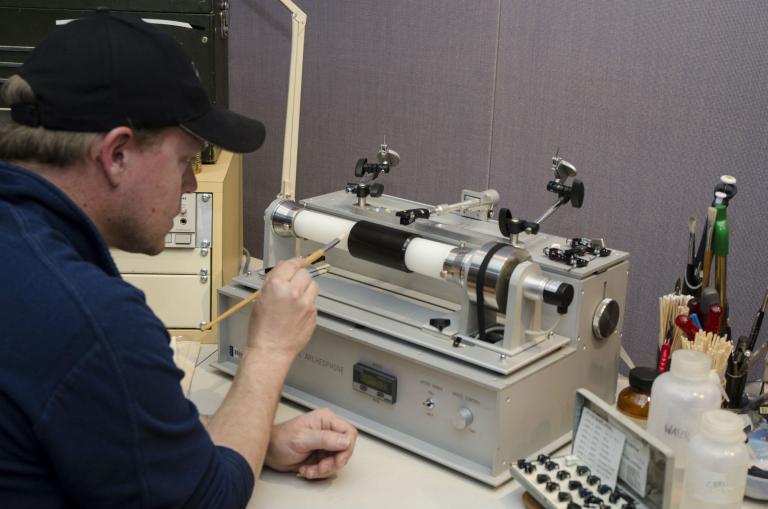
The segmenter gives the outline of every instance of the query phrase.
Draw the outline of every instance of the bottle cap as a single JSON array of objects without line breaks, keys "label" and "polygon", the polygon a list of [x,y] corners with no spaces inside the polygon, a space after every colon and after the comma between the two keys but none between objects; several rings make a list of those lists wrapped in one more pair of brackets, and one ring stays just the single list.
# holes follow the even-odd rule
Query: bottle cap
[{"label": "bottle cap", "polygon": [[734,413],[720,409],[707,411],[703,414],[701,420],[700,431],[710,439],[722,442],[743,442],[747,439],[743,430],[745,425],[744,420]]},{"label": "bottle cap", "polygon": [[708,380],[711,364],[711,360],[709,356],[703,352],[691,350],[678,350],[672,353],[671,372],[673,375],[686,380]]},{"label": "bottle cap", "polygon": [[629,383],[631,387],[644,391],[649,392],[656,377],[660,374],[659,371],[654,368],[648,367],[634,367],[629,372]]}]

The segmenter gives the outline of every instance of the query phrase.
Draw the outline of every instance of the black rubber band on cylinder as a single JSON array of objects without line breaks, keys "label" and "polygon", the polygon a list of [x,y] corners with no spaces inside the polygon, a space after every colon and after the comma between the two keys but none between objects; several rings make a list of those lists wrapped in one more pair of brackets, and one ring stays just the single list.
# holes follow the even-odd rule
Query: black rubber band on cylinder
[{"label": "black rubber band on cylinder", "polygon": [[347,242],[349,253],[354,257],[406,272],[412,272],[405,266],[405,251],[411,239],[418,236],[411,233],[368,221],[360,221],[355,224],[350,231]]},{"label": "black rubber band on cylinder", "polygon": [[496,252],[505,246],[505,244],[497,244],[490,248],[483,260],[478,270],[476,278],[476,303],[477,309],[478,333],[478,338],[482,341],[487,341],[485,330],[485,315],[484,296],[485,276],[488,265]]}]

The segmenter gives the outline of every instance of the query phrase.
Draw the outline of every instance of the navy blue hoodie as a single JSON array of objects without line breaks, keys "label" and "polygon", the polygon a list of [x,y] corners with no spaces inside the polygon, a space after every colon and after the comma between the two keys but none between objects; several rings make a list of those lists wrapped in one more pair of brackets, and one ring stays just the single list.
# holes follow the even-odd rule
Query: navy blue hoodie
[{"label": "navy blue hoodie", "polygon": [[190,508],[245,507],[254,485],[253,473],[243,457],[231,449],[215,446],[201,424],[195,406],[183,396],[179,382],[184,374],[174,366],[167,330],[147,306],[143,293],[121,279],[105,242],[89,218],[59,189],[30,171],[0,162],[0,508],[24,507],[45,508],[76,507],[101,508]]}]

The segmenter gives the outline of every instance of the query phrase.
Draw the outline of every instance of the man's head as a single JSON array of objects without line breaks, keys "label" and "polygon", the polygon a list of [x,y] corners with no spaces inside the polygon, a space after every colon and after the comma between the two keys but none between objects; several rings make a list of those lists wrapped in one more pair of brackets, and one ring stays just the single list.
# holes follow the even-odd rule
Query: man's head
[{"label": "man's head", "polygon": [[264,125],[230,111],[214,109],[191,61],[177,42],[154,26],[141,20],[102,12],[67,24],[57,29],[37,47],[17,73],[31,86],[35,96],[35,103],[24,102],[11,104],[11,118],[18,124],[55,130],[81,132],[106,132],[115,127],[124,126],[140,129],[148,129],[179,126],[208,142],[234,152],[243,153],[257,149],[264,140]]},{"label": "man's head", "polygon": [[[11,107],[11,124],[0,129],[0,159],[13,161],[35,169],[45,169],[46,176],[76,200],[96,223],[110,244],[123,249],[153,254],[162,250],[164,238],[178,209],[180,193],[194,191],[196,184],[189,162],[205,141],[239,153],[254,151],[263,142],[265,131],[261,123],[229,111],[213,108],[193,65],[178,43],[155,27],[140,20],[106,13],[98,13],[58,28],[36,48],[30,57],[3,89],[4,99]],[[92,171],[87,176],[81,172],[77,184],[71,182],[73,173],[49,171],[55,168],[75,167]]]},{"label": "man's head", "polygon": [[[83,132],[49,129],[41,126],[33,127],[15,122],[11,122],[6,125],[0,125],[0,160],[23,162],[32,162],[63,167],[85,160],[89,149],[103,134],[94,132]],[[0,90],[0,102],[7,104],[33,104],[37,101],[34,92],[26,80],[17,75],[13,75]],[[146,146],[155,141],[162,129],[134,129],[133,134],[140,146]]]}]

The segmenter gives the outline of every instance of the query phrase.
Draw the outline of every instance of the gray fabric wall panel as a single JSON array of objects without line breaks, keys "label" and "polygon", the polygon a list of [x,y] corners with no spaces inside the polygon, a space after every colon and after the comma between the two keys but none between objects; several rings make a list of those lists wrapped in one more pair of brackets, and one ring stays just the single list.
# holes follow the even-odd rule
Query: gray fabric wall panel
[{"label": "gray fabric wall panel", "polygon": [[[297,197],[302,198],[338,190],[354,178],[353,170],[358,157],[373,158],[385,135],[390,147],[399,152],[403,161],[388,176],[380,177],[387,193],[418,200],[443,202],[458,199],[462,187],[485,189],[488,181],[489,150],[499,7],[498,1],[477,3],[458,0],[422,2],[403,0],[381,2],[339,1],[299,1],[308,18],[306,34],[297,183]],[[282,163],[282,142],[290,44],[290,28],[288,12],[272,5],[280,2],[246,1],[233,3],[231,63],[232,101],[235,107],[264,119],[268,126],[269,143],[263,152],[245,159],[245,243],[258,254],[262,250],[262,212],[279,190],[279,173]]]},{"label": "gray fabric wall panel", "polygon": [[243,0],[232,2],[230,21],[230,108],[234,110],[261,120],[266,125],[266,138],[263,146],[257,151],[244,157],[243,193],[244,207],[244,243],[254,256],[261,257],[263,222],[263,211],[280,190],[287,93],[291,39],[290,32],[290,16],[278,1]]},{"label": "gray fabric wall panel", "polygon": [[[624,341],[631,355],[639,363],[652,363],[657,333],[657,297],[670,290],[684,268],[688,216],[696,215],[700,231],[713,187],[722,173],[730,173],[740,178],[739,193],[730,206],[731,254],[729,261],[729,295],[736,334],[745,334],[768,281],[768,269],[763,263],[768,247],[768,221],[763,206],[768,190],[763,170],[768,141],[766,82],[768,78],[768,4],[761,0],[737,2],[671,1],[619,2],[551,0],[297,1],[308,14],[302,102],[297,195],[307,197],[340,189],[352,176],[355,161],[360,157],[372,158],[384,135],[404,162],[381,180],[387,193],[432,203],[454,200],[461,188],[498,188],[504,205],[523,218],[536,219],[555,198],[545,190],[554,149],[577,166],[588,191],[583,209],[562,209],[544,225],[544,232],[605,238],[610,247],[631,251],[631,269]],[[235,109],[264,120],[269,132],[264,148],[245,159],[245,242],[255,255],[261,252],[264,209],[279,191],[290,44],[290,18],[278,1],[244,0],[232,3],[230,62],[231,103]]]},{"label": "gray fabric wall panel", "polygon": [[767,146],[765,82],[768,77],[768,5],[763,2],[574,2],[552,1],[503,1],[494,118],[490,185],[507,197],[515,215],[534,220],[553,199],[544,187],[549,176],[549,156],[559,145],[561,155],[576,165],[587,190],[584,208],[560,210],[543,229],[568,236],[604,237],[611,247],[631,251],[630,280],[624,340],[627,350],[638,363],[653,362],[659,323],[657,297],[672,290],[676,278],[682,274],[687,240],[687,218],[696,215],[700,231],[718,176],[727,172],[740,178],[739,193],[730,206],[731,254],[729,261],[729,297],[736,334],[746,334],[768,281],[768,267],[760,262],[768,247],[768,222],[763,206],[768,186],[762,174]]}]

